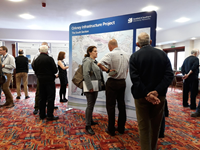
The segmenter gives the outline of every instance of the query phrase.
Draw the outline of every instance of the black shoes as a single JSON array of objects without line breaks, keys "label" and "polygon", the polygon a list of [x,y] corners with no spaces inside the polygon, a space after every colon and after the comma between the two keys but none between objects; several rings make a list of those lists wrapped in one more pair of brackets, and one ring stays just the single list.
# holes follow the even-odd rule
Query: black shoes
[{"label": "black shoes", "polygon": [[115,133],[112,133],[107,129],[104,131],[111,136],[115,136]]},{"label": "black shoes", "polygon": [[92,125],[97,125],[99,123],[97,122],[92,121],[91,124]]},{"label": "black shoes", "polygon": [[88,134],[93,135],[96,133],[92,130],[91,126],[86,126],[85,128]]},{"label": "black shoes", "polygon": [[200,117],[200,113],[196,112],[195,112],[191,114],[191,117]]},{"label": "black shoes", "polygon": [[60,118],[58,116],[54,116],[52,117],[47,117],[47,121],[59,120],[58,119]]},{"label": "black shoes", "polygon": [[54,109],[58,109],[58,106],[54,106]]},{"label": "black shoes", "polygon": [[30,96],[26,96],[25,99],[31,98],[30,97]]},{"label": "black shoes", "polygon": [[164,134],[160,134],[162,135],[159,135],[159,138],[164,138]]},{"label": "black shoes", "polygon": [[39,112],[38,111],[36,108],[33,112],[34,116],[35,115]]},{"label": "black shoes", "polygon": [[68,100],[66,99],[60,99],[60,102],[68,102]]},{"label": "black shoes", "polygon": [[17,96],[16,99],[20,99],[20,96]]},{"label": "black shoes", "polygon": [[45,117],[40,117],[40,120],[44,120],[47,116],[43,116]]}]

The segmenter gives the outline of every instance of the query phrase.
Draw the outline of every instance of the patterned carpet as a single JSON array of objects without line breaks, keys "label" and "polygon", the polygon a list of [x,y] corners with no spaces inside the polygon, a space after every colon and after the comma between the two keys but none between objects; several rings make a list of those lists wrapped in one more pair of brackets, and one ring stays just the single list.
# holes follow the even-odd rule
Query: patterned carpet
[{"label": "patterned carpet", "polygon": [[[125,134],[122,135],[116,132],[116,136],[112,137],[105,132],[107,125],[107,115],[94,114],[94,121],[98,121],[100,124],[92,127],[96,134],[93,137],[85,133],[85,116],[84,111],[73,109],[66,112],[67,104],[65,103],[60,103],[58,99],[58,90],[57,88],[56,105],[60,108],[53,113],[61,118],[57,121],[52,121],[40,120],[38,115],[33,115],[34,98],[35,94],[34,89],[30,89],[30,94],[31,98],[27,100],[24,99],[24,95],[22,95],[21,100],[15,100],[15,107],[8,109],[0,108],[0,150],[50,150],[54,149],[61,150],[129,150],[136,150],[140,149],[137,122],[129,120],[127,121]],[[165,138],[158,140],[158,150],[196,150],[200,149],[200,118],[194,118],[190,117],[191,109],[182,107],[182,91],[178,89],[169,89],[167,97],[170,113],[168,118],[166,118],[166,127]],[[2,104],[6,101],[3,93],[0,104]],[[14,98],[16,97],[16,90],[12,90]]]}]

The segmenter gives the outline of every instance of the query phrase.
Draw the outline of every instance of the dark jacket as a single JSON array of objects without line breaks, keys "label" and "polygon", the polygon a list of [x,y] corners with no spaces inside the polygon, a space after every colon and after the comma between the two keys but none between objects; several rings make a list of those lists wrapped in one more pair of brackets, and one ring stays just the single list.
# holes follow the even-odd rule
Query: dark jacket
[{"label": "dark jacket", "polygon": [[34,66],[33,70],[34,70],[37,77],[39,81],[39,83],[47,83],[54,82],[55,78],[55,75],[57,72],[58,71],[55,63],[52,57],[48,56],[48,54],[42,53],[36,58],[36,60],[34,62]]},{"label": "dark jacket", "polygon": [[22,55],[19,55],[19,56],[15,58],[16,68],[16,73],[24,72],[28,73],[28,58]]},{"label": "dark jacket", "polygon": [[184,75],[188,73],[189,73],[190,70],[192,70],[192,75],[191,73],[187,79],[198,79],[199,69],[199,59],[197,57],[193,56],[188,56],[190,57],[187,57],[184,61],[182,66],[181,69],[182,74]]},{"label": "dark jacket", "polygon": [[149,45],[141,48],[141,49],[134,53],[132,55],[129,62],[130,68],[130,77],[133,84],[131,89],[132,91],[133,96],[137,99],[146,97],[148,93],[155,90],[158,92],[159,96],[165,96],[167,91],[168,86],[170,85],[174,77],[170,61],[167,56],[164,52]]}]

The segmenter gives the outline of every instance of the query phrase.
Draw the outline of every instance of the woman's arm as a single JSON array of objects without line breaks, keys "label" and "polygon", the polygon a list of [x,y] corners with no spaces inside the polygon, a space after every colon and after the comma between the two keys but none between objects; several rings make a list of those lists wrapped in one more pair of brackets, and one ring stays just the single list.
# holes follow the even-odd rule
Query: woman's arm
[{"label": "woman's arm", "polygon": [[59,59],[58,64],[63,70],[65,70],[69,68],[68,66],[64,66],[61,60],[60,61]]}]

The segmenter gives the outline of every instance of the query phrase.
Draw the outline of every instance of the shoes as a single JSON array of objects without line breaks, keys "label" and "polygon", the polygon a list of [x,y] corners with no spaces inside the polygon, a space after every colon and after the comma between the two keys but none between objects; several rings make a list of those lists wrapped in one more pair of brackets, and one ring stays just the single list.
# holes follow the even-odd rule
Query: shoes
[{"label": "shoes", "polygon": [[38,113],[38,109],[35,109],[33,112],[34,116],[35,115]]},{"label": "shoes", "polygon": [[112,133],[107,129],[104,131],[109,134],[111,136],[115,136],[115,133]]},{"label": "shoes", "polygon": [[99,123],[97,122],[92,121],[91,124],[92,125],[97,125]]},{"label": "shoes", "polygon": [[164,135],[159,135],[159,138],[164,138]]},{"label": "shoes", "polygon": [[10,108],[14,107],[14,104],[12,103],[8,105],[7,104],[6,108]]},{"label": "shoes", "polygon": [[117,128],[115,128],[115,131],[117,131],[121,134],[124,134],[124,130],[122,131],[121,131]]},{"label": "shoes", "polygon": [[92,130],[91,126],[86,126],[85,128],[87,133],[91,135],[94,135],[96,133]]},{"label": "shoes", "polygon": [[30,96],[26,96],[25,99],[31,98],[30,97]]},{"label": "shoes", "polygon": [[66,99],[60,99],[60,102],[68,102],[68,100]]},{"label": "shoes", "polygon": [[190,107],[191,110],[196,110],[196,107]]},{"label": "shoes", "polygon": [[54,109],[58,109],[58,107],[56,106],[54,106]]},{"label": "shoes", "polygon": [[47,116],[43,116],[45,117],[40,117],[40,120],[44,120]]},{"label": "shoes", "polygon": [[17,96],[16,99],[20,99],[20,96]]},{"label": "shoes", "polygon": [[191,114],[191,117],[200,117],[200,113],[196,112],[195,112]]},{"label": "shoes", "polygon": [[52,117],[47,117],[48,122],[49,121],[58,120],[60,118],[58,116],[54,116]]},{"label": "shoes", "polygon": [[0,105],[0,107],[8,106],[10,104],[7,103],[2,104],[4,105]]}]

